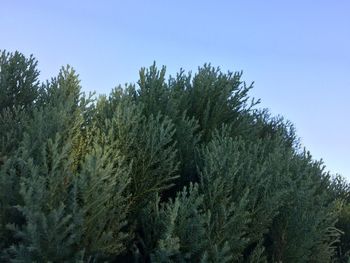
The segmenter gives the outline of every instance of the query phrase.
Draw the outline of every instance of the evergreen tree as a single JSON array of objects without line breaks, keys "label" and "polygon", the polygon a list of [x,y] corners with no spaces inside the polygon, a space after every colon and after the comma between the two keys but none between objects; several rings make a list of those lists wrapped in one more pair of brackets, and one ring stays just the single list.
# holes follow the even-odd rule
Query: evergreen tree
[{"label": "evergreen tree", "polygon": [[18,52],[12,53],[0,50],[0,111],[6,108],[12,109],[17,108],[21,109],[33,106],[38,96],[39,83],[38,79],[39,73],[37,69],[37,62],[32,55],[28,58],[27,58],[22,54]]},{"label": "evergreen tree", "polygon": [[174,77],[166,78],[166,67],[158,69],[155,63],[149,68],[141,68],[138,83],[115,88],[110,94],[96,97],[82,93],[79,78],[74,69],[68,66],[61,69],[57,77],[41,84],[38,80],[37,61],[18,52],[12,53],[1,51],[0,63],[0,262],[248,262],[348,262],[350,249],[349,228],[349,185],[341,176],[332,176],[326,171],[321,161],[315,161],[309,153],[301,147],[293,125],[281,117],[274,117],[265,109],[258,108],[258,102],[248,96],[252,85],[247,86],[242,80],[242,72],[224,73],[207,63],[194,74],[181,71]]}]

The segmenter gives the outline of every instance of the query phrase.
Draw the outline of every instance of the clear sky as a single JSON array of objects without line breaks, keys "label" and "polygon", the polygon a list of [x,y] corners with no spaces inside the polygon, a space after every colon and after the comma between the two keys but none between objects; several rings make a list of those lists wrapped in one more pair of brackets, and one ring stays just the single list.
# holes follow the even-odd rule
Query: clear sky
[{"label": "clear sky", "polygon": [[331,173],[339,173],[350,179],[350,95],[350,1],[340,0],[248,1],[192,0],[154,1],[89,1],[85,0],[35,1],[0,0],[0,49],[18,50],[27,55],[34,54],[38,60],[42,80],[55,76],[62,65],[70,64],[79,72],[84,91],[96,91],[100,93],[107,93],[118,84],[137,81],[139,67],[150,65],[155,60],[158,65],[166,65],[169,74],[174,74],[181,67],[187,70],[195,70],[206,61],[227,71],[243,70],[246,82],[256,81],[251,95],[262,99],[261,106],[269,108],[274,115],[280,114],[294,123],[304,146],[318,159],[322,157]]}]

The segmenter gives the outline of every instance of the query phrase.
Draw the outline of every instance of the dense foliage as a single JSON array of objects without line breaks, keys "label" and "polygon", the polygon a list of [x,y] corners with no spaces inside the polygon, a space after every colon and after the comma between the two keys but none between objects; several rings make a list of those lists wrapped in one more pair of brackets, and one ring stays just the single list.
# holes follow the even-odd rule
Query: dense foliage
[{"label": "dense foliage", "polygon": [[138,84],[115,88],[107,97],[82,94],[78,76],[71,67],[62,68],[57,77],[45,83],[38,82],[37,60],[17,52],[11,53],[3,51],[0,55],[0,262],[252,262],[346,262],[350,248],[350,186],[340,176],[334,177],[325,172],[322,162],[313,160],[311,154],[300,147],[293,126],[281,118],[271,117],[268,111],[257,108],[259,101],[252,100],[248,95],[250,88],[241,79],[242,73],[224,73],[209,65],[203,65],[194,76],[181,71],[174,77],[165,78],[165,68],[157,69],[155,64],[147,69],[141,69]]}]

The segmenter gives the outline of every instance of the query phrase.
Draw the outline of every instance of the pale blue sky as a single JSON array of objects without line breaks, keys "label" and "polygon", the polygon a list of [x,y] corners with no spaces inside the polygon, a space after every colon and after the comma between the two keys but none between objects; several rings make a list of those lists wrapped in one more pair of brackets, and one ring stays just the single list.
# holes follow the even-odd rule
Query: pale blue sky
[{"label": "pale blue sky", "polygon": [[350,125],[349,121],[350,105],[350,1],[297,0],[291,1],[178,1],[76,1],[72,0],[50,1],[32,1],[0,0],[0,49],[18,50],[28,55],[33,53],[39,61],[42,80],[55,76],[62,65],[71,64],[80,75],[84,91],[95,90],[99,93],[106,93],[119,83],[136,82],[140,67],[150,65],[154,60],[160,65],[167,65],[168,73],[173,74],[181,67],[187,70],[194,70],[206,61],[225,70],[244,70],[243,79],[248,82],[255,81],[255,87],[251,95],[262,99],[262,106],[270,109],[273,114],[280,114],[294,123],[303,143],[317,159],[323,158],[328,169],[333,173],[339,173],[350,179]]}]

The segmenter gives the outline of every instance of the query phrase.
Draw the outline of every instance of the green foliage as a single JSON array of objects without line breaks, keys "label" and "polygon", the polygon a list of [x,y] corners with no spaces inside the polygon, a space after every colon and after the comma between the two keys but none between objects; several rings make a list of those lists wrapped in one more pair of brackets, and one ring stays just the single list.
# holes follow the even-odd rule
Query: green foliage
[{"label": "green foliage", "polygon": [[0,112],[6,108],[19,108],[21,109],[33,106],[38,95],[38,90],[39,84],[38,80],[39,72],[36,68],[37,62],[33,56],[27,58],[22,54],[16,51],[15,53],[10,53],[0,50]]},{"label": "green foliage", "polygon": [[165,203],[161,203],[160,197],[157,195],[146,207],[143,211],[141,222],[143,230],[144,239],[144,243],[146,254],[150,256],[152,262],[195,262],[199,261],[204,250],[206,244],[205,227],[205,215],[203,211],[203,198],[198,191],[198,186],[191,184],[187,190],[186,186],[182,191],[178,193],[176,198]]},{"label": "green foliage", "polygon": [[23,219],[21,215],[17,210],[15,206],[22,203],[22,199],[19,193],[20,185],[20,181],[17,175],[20,170],[21,172],[22,162],[18,158],[14,157],[9,159],[1,166],[0,171],[0,236],[0,249],[1,251],[10,246],[15,240],[11,231],[10,232],[6,225],[10,223],[19,224],[23,223]]},{"label": "green foliage", "polygon": [[[146,204],[151,195],[168,188],[172,185],[173,180],[177,178],[177,173],[179,165],[175,140],[174,142],[175,129],[174,125],[169,118],[161,115],[160,113],[156,115],[144,116],[141,109],[122,94],[118,94],[122,97],[109,99],[112,101],[116,99],[120,100],[119,104],[115,107],[110,119],[106,118],[104,124],[99,124],[102,135],[102,142],[108,144],[113,144],[114,149],[118,150],[125,158],[127,162],[132,164],[131,181],[129,187],[132,195],[133,210],[138,211],[140,207]],[[99,101],[99,107],[108,107],[109,105],[102,106],[101,103],[109,103],[106,101]]]},{"label": "green foliage", "polygon": [[9,109],[11,108],[4,108],[0,113],[0,165],[6,161],[7,157],[12,155],[19,146],[20,141],[22,140],[24,129],[27,119],[26,113],[18,108]]},{"label": "green foliage", "polygon": [[[205,203],[213,218],[211,223],[214,233],[219,233],[218,238],[230,244],[234,244],[236,248],[231,246],[232,254],[242,257],[251,257],[260,250],[260,242],[267,233],[273,219],[277,214],[286,191],[281,187],[283,180],[283,174],[278,171],[276,167],[284,157],[281,153],[283,150],[277,142],[268,140],[252,143],[234,139],[228,136],[231,132],[229,128],[224,126],[221,130],[214,133],[213,138],[200,152],[201,186],[206,199]],[[275,149],[270,148],[275,144]],[[228,230],[222,227],[227,226]]]},{"label": "green foliage", "polygon": [[342,233],[340,241],[340,245],[337,248],[337,256],[338,262],[347,262],[350,257],[350,185],[344,178],[337,174],[333,179],[329,189],[330,194],[332,199],[338,200],[338,204],[340,212],[338,220],[336,226]]},{"label": "green foliage", "polygon": [[313,162],[310,155],[305,152],[301,154],[292,156],[288,159],[288,169],[285,171],[289,176],[286,201],[280,209],[279,215],[274,219],[273,230],[270,232],[272,240],[272,245],[274,253],[272,259],[291,262],[330,262],[334,252],[334,244],[338,242],[340,234],[338,230],[334,227],[339,212],[335,200],[328,199],[326,189],[322,187],[322,170],[319,162]]},{"label": "green foliage", "polygon": [[59,262],[80,258],[82,251],[77,250],[75,247],[79,242],[80,236],[79,225],[82,219],[76,201],[76,187],[72,173],[70,171],[70,162],[68,156],[69,146],[65,145],[61,148],[62,142],[58,136],[55,141],[49,140],[42,154],[42,166],[34,165],[32,158],[26,159],[27,154],[25,144],[22,150],[26,168],[26,173],[21,179],[20,191],[23,201],[23,205],[17,205],[17,209],[24,217],[26,223],[20,226],[9,225],[20,242],[11,246],[8,252],[12,254],[16,262],[31,262],[35,261],[40,262],[54,261]]},{"label": "green foliage", "polygon": [[192,76],[182,70],[174,77],[166,78],[165,66],[158,70],[155,63],[148,69],[142,67],[138,83],[115,88],[110,94],[97,97],[82,93],[78,74],[69,66],[61,69],[57,77],[43,84],[38,83],[37,61],[32,57],[27,58],[18,52],[10,53],[2,51],[0,60],[0,262],[250,262],[348,262],[350,250],[350,209],[349,184],[340,176],[333,177],[324,171],[322,162],[315,161],[310,154],[301,148],[293,125],[281,117],[274,117],[266,110],[257,108],[257,102],[247,96],[253,85],[247,86],[241,79],[242,73],[224,73],[207,63]]},{"label": "green foliage", "polygon": [[234,142],[229,139],[218,138],[212,141],[201,152],[202,165],[201,172],[201,181],[200,183],[201,189],[204,194],[204,204],[205,208],[208,212],[208,217],[206,223],[206,232],[210,245],[207,258],[212,262],[219,262],[218,257],[218,253],[222,250],[227,250],[231,256],[231,260],[237,261],[242,255],[244,248],[248,244],[248,240],[246,236],[250,219],[250,214],[247,208],[249,189],[234,187],[235,183],[235,177],[239,168],[236,146]]},{"label": "green foliage", "polygon": [[118,254],[125,249],[125,245],[130,238],[125,230],[127,214],[130,208],[130,200],[131,196],[126,193],[126,189],[130,183],[131,175],[131,169],[125,162],[124,158],[118,153],[113,151],[113,148],[107,145],[101,146],[95,143],[92,151],[86,157],[82,165],[82,169],[78,177],[78,184],[80,196],[80,201],[84,218],[83,227],[83,241],[85,252],[88,254],[100,253],[111,254]]},{"label": "green foliage", "polygon": [[346,262],[350,255],[350,207],[350,203],[345,203],[347,204],[343,204],[336,227],[341,230],[344,233],[341,237],[341,242],[338,251],[339,256],[342,261],[340,262]]}]

